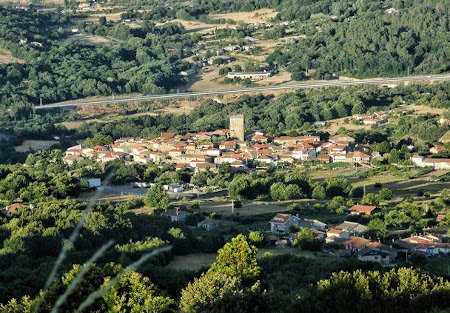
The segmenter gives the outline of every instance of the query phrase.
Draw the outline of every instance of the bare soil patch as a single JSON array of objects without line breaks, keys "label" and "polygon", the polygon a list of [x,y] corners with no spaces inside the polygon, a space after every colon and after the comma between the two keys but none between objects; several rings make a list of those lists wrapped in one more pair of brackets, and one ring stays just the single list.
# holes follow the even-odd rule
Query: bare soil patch
[{"label": "bare soil patch", "polygon": [[67,40],[79,43],[95,45],[110,43],[111,39],[105,37],[94,35],[75,34],[68,37]]},{"label": "bare soil patch", "polygon": [[21,60],[14,57],[11,54],[8,50],[2,49],[0,47],[0,64],[20,63],[22,62]]}]

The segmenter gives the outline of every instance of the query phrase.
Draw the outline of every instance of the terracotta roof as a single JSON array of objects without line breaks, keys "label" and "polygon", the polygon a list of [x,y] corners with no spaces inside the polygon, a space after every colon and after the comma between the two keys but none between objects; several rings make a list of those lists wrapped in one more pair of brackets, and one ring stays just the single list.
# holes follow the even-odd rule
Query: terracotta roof
[{"label": "terracotta roof", "polygon": [[355,205],[350,208],[351,211],[362,213],[366,215],[370,215],[376,208],[376,206],[362,205]]},{"label": "terracotta roof", "polygon": [[361,237],[352,237],[352,238],[346,241],[345,244],[346,246],[350,246],[352,248],[360,249],[364,248],[368,246],[370,242],[369,240]]},{"label": "terracotta roof", "polygon": [[173,138],[175,134],[172,132],[168,132],[170,133],[161,133],[160,138],[165,139],[169,139]]},{"label": "terracotta roof", "polygon": [[334,234],[341,234],[347,232],[343,230],[331,229],[332,230],[328,230],[327,233]]},{"label": "terracotta roof", "polygon": [[359,151],[355,151],[354,153],[353,151],[353,157],[365,158],[369,158],[371,157],[367,154],[363,152]]},{"label": "terracotta roof", "polygon": [[18,209],[21,208],[26,207],[26,206],[20,203],[15,203],[5,207],[4,210],[5,211],[8,213],[14,212]]},{"label": "terracotta roof", "polygon": [[257,134],[252,136],[252,140],[256,141],[257,140],[266,140],[267,138],[268,137],[261,135]]}]

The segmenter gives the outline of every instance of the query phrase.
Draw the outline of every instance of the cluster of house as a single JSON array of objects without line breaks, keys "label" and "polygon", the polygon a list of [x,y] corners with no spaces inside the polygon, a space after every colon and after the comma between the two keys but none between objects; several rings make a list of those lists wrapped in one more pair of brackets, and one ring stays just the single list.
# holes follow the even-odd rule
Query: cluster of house
[{"label": "cluster of house", "polygon": [[[331,228],[326,224],[317,220],[309,219],[300,219],[297,215],[278,213],[269,221],[271,235],[266,236],[266,240],[271,242],[277,247],[283,248],[293,244],[296,237],[296,230],[309,229],[313,231],[317,239],[328,244],[333,244],[339,247],[336,253],[340,256],[355,256],[362,261],[373,262],[381,264],[387,264],[396,259],[399,251],[407,255],[415,253],[431,256],[441,254],[448,254],[450,251],[450,243],[442,243],[442,235],[434,234],[429,234],[421,236],[414,236],[397,240],[393,240],[392,245],[386,245],[363,237],[367,230],[367,226],[354,222],[346,221]],[[367,215],[372,215],[380,210],[373,206],[368,206],[356,205],[350,208],[350,214]]]},{"label": "cluster of house", "polygon": [[351,117],[359,121],[364,125],[372,125],[385,126],[387,123],[386,119],[387,115],[388,114],[384,111],[378,111],[380,112],[375,112],[371,114],[356,114]]},{"label": "cluster of house", "polygon": [[246,169],[250,163],[272,165],[292,163],[296,161],[317,161],[323,163],[340,162],[369,163],[371,159],[380,155],[370,151],[370,145],[356,144],[353,138],[346,136],[335,136],[324,142],[318,135],[291,136],[285,136],[270,138],[262,132],[256,131],[244,134],[243,125],[237,129],[220,129],[210,132],[189,133],[184,135],[177,135],[173,133],[163,133],[157,138],[151,140],[138,138],[122,138],[109,145],[90,147],[86,147],[81,144],[67,149],[63,161],[68,164],[85,159],[89,159],[101,162],[107,162],[117,159],[121,159],[131,162],[146,164],[152,162],[159,164],[173,164],[178,169],[192,168],[198,171],[208,169],[214,171],[220,163],[229,163],[234,169]]},{"label": "cluster of house", "polygon": [[433,158],[417,155],[415,155],[411,157],[411,161],[415,166],[422,167],[432,167],[435,169],[450,169],[450,158]]},{"label": "cluster of house", "polygon": [[[176,208],[174,209],[166,209],[162,214],[162,216],[164,216],[168,218],[173,222],[184,222],[186,219],[191,213]],[[208,217],[206,217],[206,218],[198,223],[197,222],[197,227],[203,228],[209,231],[213,230],[218,228],[220,224],[218,220]]]}]

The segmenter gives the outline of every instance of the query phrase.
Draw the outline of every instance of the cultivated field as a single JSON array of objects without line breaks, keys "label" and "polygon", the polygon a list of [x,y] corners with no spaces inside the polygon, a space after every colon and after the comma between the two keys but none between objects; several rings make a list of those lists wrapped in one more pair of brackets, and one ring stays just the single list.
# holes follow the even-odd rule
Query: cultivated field
[{"label": "cultivated field", "polygon": [[18,152],[39,151],[37,150],[48,150],[51,146],[59,144],[59,141],[53,140],[25,140],[20,146],[16,146],[15,149]]}]

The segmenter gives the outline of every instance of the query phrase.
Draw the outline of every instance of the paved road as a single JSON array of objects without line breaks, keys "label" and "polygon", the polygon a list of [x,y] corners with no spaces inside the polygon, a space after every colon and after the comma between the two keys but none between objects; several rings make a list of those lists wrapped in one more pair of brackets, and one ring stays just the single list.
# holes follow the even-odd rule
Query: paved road
[{"label": "paved road", "polygon": [[368,79],[345,81],[331,81],[309,82],[298,84],[278,86],[255,87],[230,90],[220,90],[200,92],[188,92],[172,94],[166,94],[143,96],[139,96],[117,99],[106,98],[97,100],[81,102],[79,101],[57,103],[40,106],[36,106],[35,109],[43,109],[71,107],[90,105],[100,105],[118,103],[124,103],[134,101],[143,101],[168,99],[185,98],[206,96],[215,95],[220,95],[246,93],[256,92],[289,90],[304,89],[331,87],[336,87],[362,85],[387,84],[394,84],[399,83],[450,80],[450,74],[440,74],[436,75],[432,75],[412,76],[392,78],[384,78]]}]

